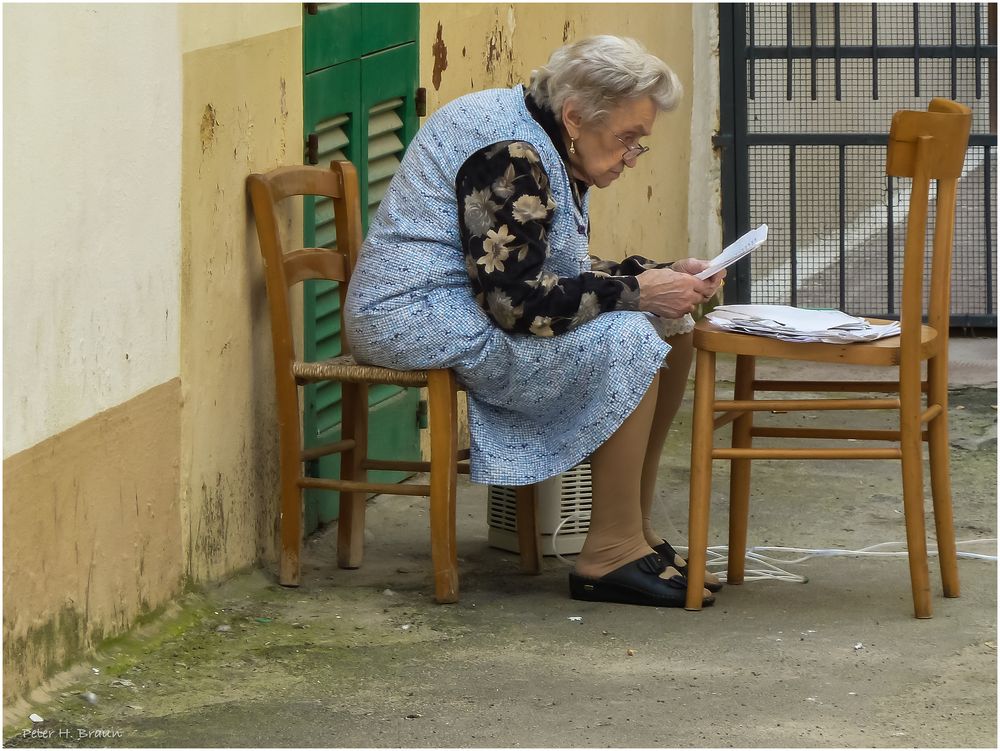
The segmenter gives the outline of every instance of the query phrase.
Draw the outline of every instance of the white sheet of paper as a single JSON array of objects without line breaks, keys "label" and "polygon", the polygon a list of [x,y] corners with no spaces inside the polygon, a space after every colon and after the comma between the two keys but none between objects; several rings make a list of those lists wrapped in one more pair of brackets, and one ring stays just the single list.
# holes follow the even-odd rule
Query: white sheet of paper
[{"label": "white sheet of paper", "polygon": [[736,314],[734,316],[751,319],[772,321],[783,327],[802,332],[822,331],[851,324],[864,324],[864,319],[849,315],[839,310],[814,310],[782,305],[758,304],[734,305],[719,306],[714,310],[724,313]]},{"label": "white sheet of paper", "polygon": [[717,256],[710,261],[709,267],[695,275],[700,279],[706,279],[731,265],[758,247],[767,240],[768,227],[765,223],[744,235],[727,247]]}]

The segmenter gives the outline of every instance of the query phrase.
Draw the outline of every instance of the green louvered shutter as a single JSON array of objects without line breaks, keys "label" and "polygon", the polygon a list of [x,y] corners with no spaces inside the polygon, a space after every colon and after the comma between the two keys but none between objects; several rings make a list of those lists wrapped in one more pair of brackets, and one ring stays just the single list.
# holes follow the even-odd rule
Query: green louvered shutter
[{"label": "green louvered shutter", "polygon": [[[416,89],[417,55],[415,44],[408,44],[361,59],[361,106],[365,112],[364,149],[367,156],[366,170],[362,178],[362,205],[367,207],[367,214],[364,218],[365,230],[375,214],[392,178],[399,166],[405,148],[415,133],[417,121],[415,113],[414,98]],[[394,386],[373,386],[370,392],[370,403],[377,404],[396,397],[404,390]]]},{"label": "green louvered shutter", "polygon": [[[330,17],[351,22],[361,17],[355,5],[321,6],[318,15],[306,16],[304,48],[306,64],[321,64],[323,56],[338,63],[306,74],[304,91],[306,136],[315,135],[316,164],[325,165],[333,159],[350,159],[357,169],[360,183],[363,227],[365,231],[399,163],[404,149],[417,128],[414,100],[418,70],[416,45],[412,42],[341,63],[344,49],[356,50],[359,43],[343,24],[330,24]],[[419,459],[418,390],[374,385],[370,390],[369,454],[375,458]],[[304,352],[306,359],[322,359],[341,354],[338,341],[341,324],[337,284],[309,282],[304,289]],[[319,384],[305,388],[305,442],[308,447],[340,438],[341,406],[339,385]],[[306,246],[332,246],[336,239],[331,201],[305,202],[304,230]],[[339,510],[338,493],[312,490],[306,492],[306,532],[337,517]],[[319,477],[336,477],[339,473],[339,456],[323,458],[310,469]],[[371,472],[372,479],[390,483],[404,479],[403,473]],[[338,36],[327,46],[316,42],[316,34],[329,34],[336,28]],[[415,13],[410,5],[399,11],[413,20],[412,38],[416,38]]]}]

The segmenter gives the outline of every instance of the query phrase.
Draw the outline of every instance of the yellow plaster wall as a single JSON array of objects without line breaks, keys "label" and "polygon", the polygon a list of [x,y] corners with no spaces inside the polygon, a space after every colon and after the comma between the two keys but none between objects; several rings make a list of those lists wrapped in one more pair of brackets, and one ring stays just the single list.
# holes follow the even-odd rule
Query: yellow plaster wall
[{"label": "yellow plaster wall", "polygon": [[300,27],[302,18],[302,6],[298,3],[254,3],[249,5],[241,3],[193,3],[179,5],[181,51],[185,53],[222,45],[230,44],[268,34],[277,30]]},{"label": "yellow plaster wall", "polygon": [[130,628],[137,616],[155,608],[180,592],[184,575],[178,503],[179,425],[180,384],[175,378],[6,459],[3,464],[3,653],[5,705],[26,694],[44,678],[79,657],[103,639]]},{"label": "yellow plaster wall", "polygon": [[259,249],[245,191],[246,175],[301,160],[302,126],[301,26],[295,26],[237,41],[189,51],[183,55],[181,354],[182,397],[180,490],[188,574],[197,582],[219,577],[272,554],[276,523],[278,476],[270,329]]},{"label": "yellow plaster wall", "polygon": [[[652,148],[625,177],[604,190],[595,190],[591,198],[592,252],[604,258],[619,258],[635,253],[663,261],[688,256],[688,189],[693,91],[692,9],[690,4],[645,4],[623,3],[587,4],[523,3],[516,4],[432,3],[421,5],[420,29],[421,85],[428,89],[428,113],[456,97],[481,88],[504,87],[528,81],[532,70],[545,63],[552,51],[563,44],[594,34],[605,33],[634,37],[669,64],[682,81],[686,94],[679,108],[658,117],[653,136],[645,141]],[[704,252],[700,247],[689,254]]]}]

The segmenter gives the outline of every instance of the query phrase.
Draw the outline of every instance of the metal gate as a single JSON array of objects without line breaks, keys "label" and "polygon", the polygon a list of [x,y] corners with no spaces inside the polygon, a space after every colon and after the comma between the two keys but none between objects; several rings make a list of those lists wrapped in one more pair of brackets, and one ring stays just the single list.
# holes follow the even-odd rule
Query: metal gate
[{"label": "metal gate", "polygon": [[992,4],[836,4],[720,4],[721,113],[716,145],[722,149],[723,227],[727,243],[757,224],[769,224],[768,242],[731,270],[726,301],[783,304],[817,308],[837,308],[856,315],[899,318],[902,251],[910,180],[884,176],[888,126],[898,109],[923,110],[936,95],[960,101],[973,109],[972,135],[959,188],[952,289],[952,326],[996,328],[997,230],[995,204],[996,168],[996,6]]}]

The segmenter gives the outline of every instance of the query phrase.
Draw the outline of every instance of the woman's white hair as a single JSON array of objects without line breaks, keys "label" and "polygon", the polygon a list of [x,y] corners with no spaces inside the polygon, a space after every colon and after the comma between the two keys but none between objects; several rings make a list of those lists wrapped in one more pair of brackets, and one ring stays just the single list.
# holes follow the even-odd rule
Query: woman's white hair
[{"label": "woman's white hair", "polygon": [[626,101],[649,96],[660,111],[672,110],[677,104],[682,94],[682,87],[676,74],[661,60],[633,39],[608,35],[599,35],[580,40],[557,49],[544,67],[532,72],[529,90],[535,101],[560,117],[565,101],[572,99],[576,101],[585,120],[590,122],[601,121],[610,110]]}]

